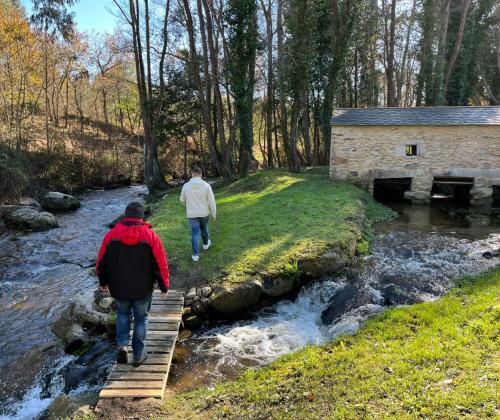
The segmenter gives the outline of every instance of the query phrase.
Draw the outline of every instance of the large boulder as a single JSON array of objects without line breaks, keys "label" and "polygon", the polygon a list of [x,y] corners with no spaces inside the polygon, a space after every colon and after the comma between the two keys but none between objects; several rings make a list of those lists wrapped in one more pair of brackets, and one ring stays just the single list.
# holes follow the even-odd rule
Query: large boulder
[{"label": "large boulder", "polygon": [[76,198],[70,195],[57,192],[48,192],[42,200],[42,204],[43,208],[50,210],[73,210],[78,208],[81,206],[80,201]]},{"label": "large boulder", "polygon": [[423,300],[417,295],[413,292],[399,285],[393,284],[388,284],[382,289],[382,293],[384,300],[384,304],[387,306],[399,305],[403,305],[414,304]]},{"label": "large boulder", "polygon": [[19,206],[16,210],[9,212],[3,217],[7,226],[12,228],[16,228],[32,230],[46,230],[58,227],[57,219],[51,213],[39,211],[32,207]]},{"label": "large boulder", "polygon": [[23,206],[19,205],[0,205],[0,218],[2,219],[6,219],[10,214],[19,209],[23,208]]},{"label": "large boulder", "polygon": [[334,324],[346,313],[363,306],[373,303],[377,303],[375,296],[365,289],[361,289],[353,285],[347,285],[337,291],[332,297],[326,309],[322,312],[321,316],[322,322],[326,325]]},{"label": "large boulder", "polygon": [[314,278],[323,276],[323,275],[336,273],[342,270],[351,262],[351,258],[355,255],[357,242],[355,237],[353,237],[346,250],[339,248],[331,248],[329,249],[321,255],[314,258],[301,260],[298,261],[298,269],[301,274],[305,276]]},{"label": "large boulder", "polygon": [[98,392],[90,392],[75,396],[70,396],[62,395],[55,399],[50,405],[45,412],[46,418],[60,419],[65,418],[69,419],[70,418],[94,418],[92,407],[98,402]]},{"label": "large boulder", "polygon": [[65,352],[70,354],[73,353],[82,347],[88,339],[88,335],[83,329],[81,325],[77,324],[73,324],[69,329],[64,338],[65,346]]},{"label": "large boulder", "polygon": [[268,296],[275,297],[281,296],[299,287],[300,285],[300,281],[298,277],[292,278],[277,278],[265,277],[263,281],[263,293]]},{"label": "large boulder", "polygon": [[86,289],[73,296],[69,305],[62,313],[60,317],[52,324],[51,329],[54,334],[59,338],[66,340],[68,335],[75,324],[86,326],[89,329],[105,330],[107,326],[109,315],[98,310],[98,306],[94,302],[93,290]]},{"label": "large boulder", "polygon": [[223,286],[215,289],[210,297],[210,306],[216,311],[222,314],[230,314],[250,307],[254,305],[258,302],[262,292],[262,284],[258,279],[254,279],[232,287],[227,286]]},{"label": "large boulder", "polygon": [[42,209],[41,208],[41,206],[39,202],[35,199],[31,197],[21,197],[19,200],[19,205],[22,206],[27,206],[32,207],[38,210]]}]

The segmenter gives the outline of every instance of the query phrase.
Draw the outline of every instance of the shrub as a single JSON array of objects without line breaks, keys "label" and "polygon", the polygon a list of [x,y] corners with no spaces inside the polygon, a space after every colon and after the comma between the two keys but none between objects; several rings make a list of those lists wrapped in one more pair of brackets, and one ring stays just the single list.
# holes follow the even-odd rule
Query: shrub
[{"label": "shrub", "polygon": [[27,162],[17,156],[4,147],[0,147],[0,202],[10,202],[14,201],[24,194],[28,186],[28,176],[26,175],[29,171],[27,169]]}]

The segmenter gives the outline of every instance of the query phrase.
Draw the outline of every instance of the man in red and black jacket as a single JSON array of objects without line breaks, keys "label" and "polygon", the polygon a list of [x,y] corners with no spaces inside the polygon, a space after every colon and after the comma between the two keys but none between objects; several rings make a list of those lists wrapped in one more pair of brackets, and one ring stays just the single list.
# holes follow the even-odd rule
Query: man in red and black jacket
[{"label": "man in red and black jacket", "polygon": [[136,366],[142,364],[147,357],[145,346],[147,327],[148,314],[151,307],[152,295],[155,284],[158,284],[162,297],[165,297],[169,287],[169,271],[164,249],[160,238],[144,220],[144,206],[138,202],[132,202],[126,207],[125,218],[116,224],[105,236],[99,251],[96,265],[96,269],[102,291],[109,291],[112,297],[116,299],[117,311],[116,325],[118,350],[117,357],[117,363],[127,363],[128,359],[126,347],[128,345],[130,330],[130,317],[133,311],[134,319],[134,328],[132,341],[133,359]]}]

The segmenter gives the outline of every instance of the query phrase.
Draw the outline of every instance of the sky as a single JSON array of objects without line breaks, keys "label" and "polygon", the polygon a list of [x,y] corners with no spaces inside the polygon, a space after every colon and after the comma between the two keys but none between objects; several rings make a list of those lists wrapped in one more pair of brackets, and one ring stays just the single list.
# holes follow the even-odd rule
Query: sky
[{"label": "sky", "polygon": [[[105,32],[112,33],[116,24],[117,18],[110,13],[109,10],[113,10],[115,6],[113,4],[112,0],[80,0],[70,9],[74,12],[74,16],[77,26],[77,30],[80,32],[88,31],[87,32],[95,31],[93,32],[103,33]],[[21,2],[25,7],[29,16],[31,14],[32,6],[31,0],[22,0]]]}]

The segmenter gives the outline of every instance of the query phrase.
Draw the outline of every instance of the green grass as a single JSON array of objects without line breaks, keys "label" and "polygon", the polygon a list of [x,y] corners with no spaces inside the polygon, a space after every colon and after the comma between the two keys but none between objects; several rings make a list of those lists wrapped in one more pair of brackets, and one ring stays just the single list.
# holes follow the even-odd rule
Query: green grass
[{"label": "green grass", "polygon": [[164,414],[177,418],[288,418],[293,419],[346,418],[350,419],[373,418],[411,419],[418,418],[454,419],[459,418],[499,418],[499,380],[500,268],[477,278],[466,278],[448,295],[437,301],[388,310],[370,321],[355,335],[341,337],[322,347],[310,347],[280,359],[266,368],[246,372],[239,380],[222,384],[213,391],[205,389],[180,395],[164,404]]},{"label": "green grass", "polygon": [[[272,276],[287,277],[297,275],[297,263],[302,260],[313,259],[332,247],[348,251],[355,238],[361,242],[369,235],[372,222],[392,215],[388,209],[374,202],[367,193],[350,184],[331,181],[323,171],[301,174],[290,174],[283,171],[275,170],[261,172],[215,191],[218,208],[217,222],[210,225],[210,232],[213,245],[208,253],[202,253],[198,266],[203,274],[212,284],[220,282],[228,283],[241,282],[256,274],[264,272]],[[164,242],[169,260],[177,265],[182,273],[192,269],[190,235],[184,207],[178,200],[179,189],[168,192],[168,197],[156,205],[157,210],[151,221]]]}]

